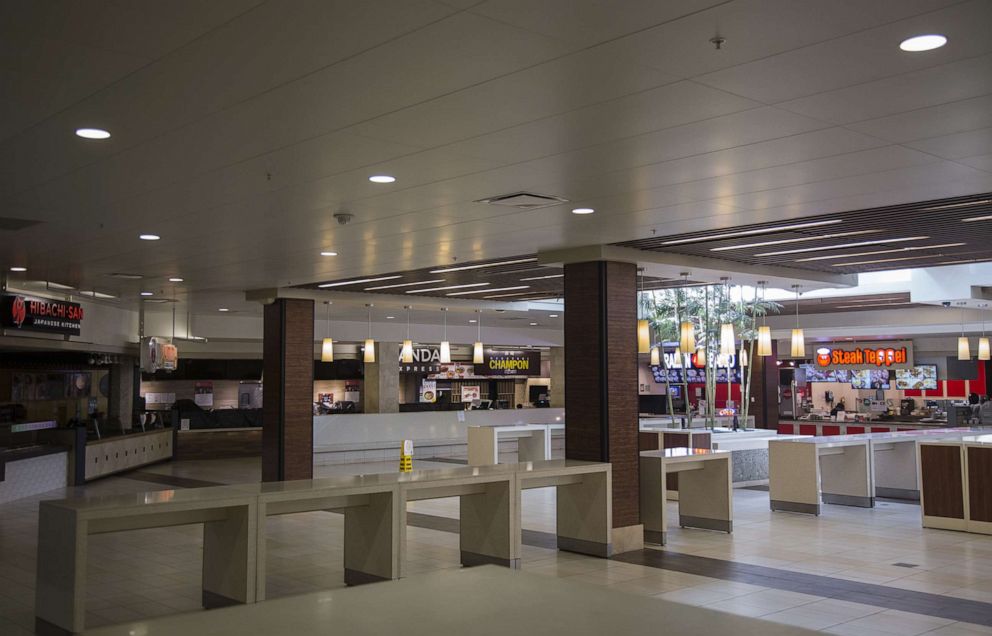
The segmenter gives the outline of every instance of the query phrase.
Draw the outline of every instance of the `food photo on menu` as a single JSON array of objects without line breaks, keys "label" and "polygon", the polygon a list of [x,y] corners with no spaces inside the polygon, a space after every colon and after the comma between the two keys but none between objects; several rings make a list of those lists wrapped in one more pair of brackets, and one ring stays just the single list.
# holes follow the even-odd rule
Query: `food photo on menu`
[{"label": "food photo on menu", "polygon": [[937,365],[918,365],[907,369],[897,369],[895,372],[895,379],[896,389],[903,390],[937,390]]}]

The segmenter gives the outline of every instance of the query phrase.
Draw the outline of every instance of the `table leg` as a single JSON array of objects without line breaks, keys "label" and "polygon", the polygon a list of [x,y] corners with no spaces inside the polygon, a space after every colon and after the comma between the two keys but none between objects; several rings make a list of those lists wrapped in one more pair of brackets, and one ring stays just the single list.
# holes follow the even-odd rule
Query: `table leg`
[{"label": "table leg", "polygon": [[344,508],[344,553],[345,583],[352,585],[399,578],[400,509],[398,505],[398,492],[369,494],[369,505]]},{"label": "table leg", "polygon": [[607,558],[612,555],[612,474],[608,471],[584,474],[580,483],[557,486],[557,545],[560,550]]},{"label": "table leg", "polygon": [[228,605],[255,602],[258,530],[257,505],[253,504],[226,508],[227,516],[222,520],[205,522],[203,532],[202,600],[205,608],[219,607]]},{"label": "table leg", "polygon": [[826,503],[870,508],[874,506],[874,497],[871,491],[871,469],[867,443],[863,445],[841,447],[839,452],[831,452],[839,449],[826,449],[820,452],[820,474],[822,501]]},{"label": "table leg", "polygon": [[481,427],[473,426],[467,428],[468,464],[473,466],[488,465],[494,465],[498,463],[498,435],[495,427]]},{"label": "table leg", "polygon": [[503,481],[487,484],[484,493],[460,496],[460,537],[461,563],[466,566],[489,564],[496,564],[518,569],[520,562],[521,528],[520,509],[515,480],[511,478]]},{"label": "table leg", "polygon": [[665,474],[663,460],[659,457],[641,457],[639,461],[640,479],[640,505],[641,519],[644,529],[644,542],[653,544],[665,545],[667,530],[667,478]]},{"label": "table leg", "polygon": [[80,633],[84,630],[85,608],[85,584],[88,540],[86,523],[78,521],[74,511],[45,505],[43,501],[39,510],[37,569],[35,612],[35,630],[37,634],[54,635]]},{"label": "table leg", "polygon": [[550,459],[550,437],[547,433],[547,430],[536,430],[530,432],[530,435],[518,438],[518,462],[527,462],[540,461]]},{"label": "table leg", "polygon": [[819,468],[816,445],[812,444],[771,440],[769,444],[769,489],[771,510],[807,513],[819,515],[820,511],[819,482]]},{"label": "table leg", "polygon": [[729,456],[718,460],[714,459],[701,462],[701,469],[683,472],[680,477],[679,522],[680,526],[732,532],[733,526],[733,512],[731,462]]}]

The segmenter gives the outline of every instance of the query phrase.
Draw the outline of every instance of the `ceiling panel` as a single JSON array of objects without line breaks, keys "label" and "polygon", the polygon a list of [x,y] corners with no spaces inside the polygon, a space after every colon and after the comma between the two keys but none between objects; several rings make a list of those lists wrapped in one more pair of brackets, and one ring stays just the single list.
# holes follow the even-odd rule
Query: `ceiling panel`
[{"label": "ceiling panel", "polygon": [[[987,26],[992,20],[992,4],[982,0],[975,1],[870,29],[864,23],[855,32],[752,62],[697,77],[698,82],[767,103],[775,103],[905,73],[985,54],[992,50],[992,40],[986,37]],[[898,43],[914,34],[940,32],[948,37],[948,44],[940,49],[923,54],[909,55],[899,49]]]}]

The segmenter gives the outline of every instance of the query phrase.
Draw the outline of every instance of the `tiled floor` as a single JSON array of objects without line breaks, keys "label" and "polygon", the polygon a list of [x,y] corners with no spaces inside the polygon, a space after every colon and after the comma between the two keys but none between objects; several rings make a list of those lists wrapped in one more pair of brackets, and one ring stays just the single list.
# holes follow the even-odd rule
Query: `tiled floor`
[{"label": "tiled floor", "polygon": [[[827,505],[821,517],[769,512],[767,492],[735,490],[735,534],[673,529],[670,534],[671,565],[651,565],[583,557],[543,547],[542,538],[554,530],[554,489],[526,491],[523,495],[524,527],[537,532],[524,539],[523,569],[551,577],[567,577],[644,596],[650,596],[842,634],[992,634],[992,627],[934,617],[924,604],[915,613],[886,608],[875,594],[853,600],[827,597],[847,581],[875,584],[862,587],[896,596],[907,590],[927,593],[919,597],[953,604],[955,598],[992,604],[992,537],[921,529],[917,506],[884,502],[872,510]],[[200,532],[198,525],[95,536],[91,541],[87,622],[91,626],[199,608]],[[183,461],[147,468],[128,477],[112,477],[71,492],[58,491],[0,506],[0,635],[9,636],[32,633],[37,506],[38,499],[165,489],[173,476],[183,485],[258,481],[260,472],[258,460]],[[279,517],[268,520],[269,556],[269,598],[342,586],[342,517],[324,512]],[[452,526],[436,517],[455,518],[459,513],[456,499],[411,503],[412,518],[408,534],[410,574],[458,567],[458,535],[421,526]],[[796,592],[762,579],[728,580],[728,562],[765,566],[757,572],[814,574],[814,586]],[[394,462],[320,467],[320,475],[396,470]],[[710,576],[677,570],[688,562]],[[451,465],[418,463],[420,467]]]}]

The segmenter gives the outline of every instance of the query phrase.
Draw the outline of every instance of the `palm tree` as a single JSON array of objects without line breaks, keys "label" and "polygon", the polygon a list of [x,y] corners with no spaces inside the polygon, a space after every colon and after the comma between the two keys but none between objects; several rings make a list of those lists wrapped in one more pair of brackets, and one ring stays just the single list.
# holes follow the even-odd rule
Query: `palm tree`
[{"label": "palm tree", "polygon": [[[668,384],[668,362],[664,355],[664,342],[679,342],[681,321],[692,323],[696,337],[697,351],[702,351],[706,357],[705,376],[708,424],[714,424],[716,375],[720,325],[727,323],[733,324],[744,349],[746,341],[749,361],[754,359],[754,342],[757,331],[757,318],[768,313],[777,313],[782,305],[759,298],[757,289],[750,300],[745,300],[745,291],[741,289],[735,302],[727,285],[685,287],[646,291],[639,295],[641,314],[648,319],[654,340],[661,349],[661,361],[665,373],[668,408],[674,425],[675,419],[671,390]],[[742,367],[741,415],[746,426],[749,408],[752,363],[745,373]],[[686,374],[682,373],[682,384],[686,402],[686,417],[691,421]],[[684,356],[693,352],[680,352]]]}]

